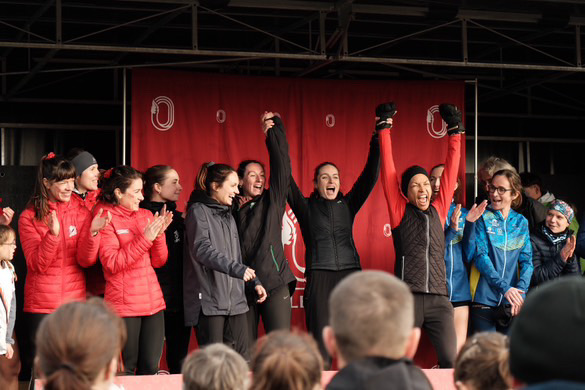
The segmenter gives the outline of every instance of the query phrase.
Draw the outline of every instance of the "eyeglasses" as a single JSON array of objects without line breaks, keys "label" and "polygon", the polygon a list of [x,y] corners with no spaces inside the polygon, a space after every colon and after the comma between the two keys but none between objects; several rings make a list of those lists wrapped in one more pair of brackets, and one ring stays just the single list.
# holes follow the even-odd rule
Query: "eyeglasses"
[{"label": "eyeglasses", "polygon": [[513,191],[513,189],[508,189],[504,187],[496,187],[490,184],[488,187],[488,189],[489,193],[493,193],[497,191],[499,195],[502,195],[509,191]]}]

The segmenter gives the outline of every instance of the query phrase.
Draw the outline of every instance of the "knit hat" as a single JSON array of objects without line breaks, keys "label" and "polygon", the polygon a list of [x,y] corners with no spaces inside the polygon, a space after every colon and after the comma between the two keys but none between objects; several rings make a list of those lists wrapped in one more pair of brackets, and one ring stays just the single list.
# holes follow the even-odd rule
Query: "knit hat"
[{"label": "knit hat", "polygon": [[545,284],[529,294],[519,314],[513,321],[509,335],[510,343],[510,369],[513,376],[517,379],[527,384],[540,383],[552,380],[565,380],[585,383],[585,370],[583,366],[585,359],[585,282],[581,277],[562,277]]},{"label": "knit hat", "polygon": [[74,166],[76,171],[76,176],[81,176],[84,171],[91,166],[98,163],[97,162],[93,155],[86,151],[82,151],[84,152],[79,153],[76,157],[71,160],[71,162]]},{"label": "knit hat", "polygon": [[411,179],[416,175],[418,174],[422,174],[426,176],[428,179],[429,175],[428,172],[423,168],[419,166],[415,165],[406,169],[404,173],[402,174],[401,183],[401,187],[402,193],[406,196],[407,196],[409,184]]},{"label": "knit hat", "polygon": [[567,220],[570,225],[572,221],[574,216],[574,212],[572,208],[565,202],[561,200],[557,199],[556,199],[549,204],[549,210],[553,210],[558,212],[562,214]]}]

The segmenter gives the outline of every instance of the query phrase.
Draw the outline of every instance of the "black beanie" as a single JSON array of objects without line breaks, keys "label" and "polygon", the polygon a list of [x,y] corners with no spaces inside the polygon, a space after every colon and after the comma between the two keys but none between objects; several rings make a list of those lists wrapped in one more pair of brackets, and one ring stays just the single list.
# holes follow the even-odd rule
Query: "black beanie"
[{"label": "black beanie", "polygon": [[510,345],[510,369],[513,376],[526,384],[542,383],[553,380],[565,380],[585,383],[585,370],[582,366],[585,362],[585,280],[581,277],[562,277],[537,288],[528,296],[519,314],[513,321],[509,335]]},{"label": "black beanie", "polygon": [[422,174],[426,176],[428,178],[429,176],[427,171],[423,168],[419,166],[415,165],[406,169],[404,173],[402,174],[401,183],[401,187],[402,193],[407,197],[409,183],[412,178],[413,177],[418,174]]}]

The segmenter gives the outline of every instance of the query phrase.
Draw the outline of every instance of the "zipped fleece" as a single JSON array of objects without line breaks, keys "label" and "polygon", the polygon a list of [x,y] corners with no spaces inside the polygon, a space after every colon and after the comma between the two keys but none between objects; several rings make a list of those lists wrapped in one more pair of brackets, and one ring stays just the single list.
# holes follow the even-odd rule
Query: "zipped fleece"
[{"label": "zipped fleece", "polygon": [[265,189],[263,193],[240,207],[234,207],[234,215],[238,229],[243,259],[244,264],[255,270],[257,276],[268,293],[284,285],[288,285],[290,296],[295,292],[296,279],[291,270],[284,254],[282,239],[282,223],[286,205],[286,200],[289,189],[291,173],[291,167],[288,144],[282,122],[279,117],[273,117],[275,125],[267,131],[266,144],[269,154],[270,168],[269,189]]},{"label": "zipped fleece", "polygon": [[387,203],[396,255],[395,270],[395,275],[405,281],[410,287],[412,292],[447,295],[445,263],[444,259],[445,249],[445,238],[443,230],[455,188],[460,157],[461,141],[461,134],[449,135],[447,158],[440,188],[439,195],[426,211],[422,211],[415,206],[411,205],[400,189],[400,180],[394,164],[390,129],[383,129],[380,133],[382,182]]},{"label": "zipped fleece", "polygon": [[202,191],[194,191],[191,195],[187,216],[185,222],[185,234],[184,277],[183,281],[185,321],[186,326],[197,326],[200,312],[207,316],[221,315],[230,316],[246,313],[248,308],[244,290],[244,275],[247,268],[242,261],[239,238],[235,221],[228,206],[222,205],[208,196]]},{"label": "zipped fleece", "polygon": [[168,253],[164,235],[159,236],[153,241],[148,240],[144,235],[144,231],[149,222],[153,220],[153,216],[151,212],[145,209],[134,211],[118,206],[100,203],[96,208],[103,207],[104,213],[111,212],[113,221],[103,229],[99,255],[102,265],[106,282],[105,289],[105,299],[121,317],[149,316],[157,313],[166,307],[154,268],[162,267],[167,261]]},{"label": "zipped fleece", "polygon": [[513,210],[509,213],[508,218],[504,219],[500,211],[496,211],[488,207],[482,216],[476,223],[476,254],[474,260],[475,265],[480,275],[474,298],[474,302],[493,307],[500,305],[502,302],[509,303],[504,297],[509,288],[514,287],[527,293],[533,272],[532,253],[528,223],[525,217]]},{"label": "zipped fleece", "polygon": [[306,249],[305,256],[306,272],[313,270],[325,270],[336,271],[354,269],[361,269],[360,259],[353,238],[353,225],[356,215],[369,196],[377,181],[379,174],[379,164],[380,152],[378,135],[374,134],[371,139],[368,158],[364,169],[348,194],[344,196],[340,191],[336,199],[328,200],[323,198],[315,191],[309,198],[305,198],[292,177],[288,201],[300,225]]},{"label": "zipped fleece", "polygon": [[75,301],[84,301],[86,297],[86,284],[85,275],[81,267],[89,267],[97,261],[97,255],[103,231],[94,237],[90,235],[91,217],[90,212],[86,209],[78,198],[72,196],[70,202],[49,202],[50,211],[55,211],[60,224],[59,236],[55,236],[50,233],[47,223],[48,217],[41,221],[35,219],[34,210],[30,207],[23,211],[19,219],[19,235],[27,266],[24,297],[24,311],[31,313],[51,313],[64,303]]}]

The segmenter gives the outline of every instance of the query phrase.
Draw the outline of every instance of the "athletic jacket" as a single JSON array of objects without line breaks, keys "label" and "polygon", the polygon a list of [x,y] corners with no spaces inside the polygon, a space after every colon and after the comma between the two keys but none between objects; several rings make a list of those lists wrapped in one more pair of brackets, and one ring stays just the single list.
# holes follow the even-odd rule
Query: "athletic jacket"
[{"label": "athletic jacket", "polygon": [[449,137],[447,158],[440,188],[439,195],[426,211],[422,211],[415,206],[410,204],[400,189],[400,179],[395,168],[392,149],[390,129],[380,130],[380,139],[382,158],[382,182],[387,203],[389,213],[393,239],[396,252],[395,275],[403,279],[415,293],[431,293],[441,295],[447,295],[446,281],[446,270],[444,258],[445,252],[445,240],[443,230],[455,188],[460,157],[461,135],[457,134]]},{"label": "athletic jacket", "polygon": [[72,196],[70,202],[49,202],[50,212],[55,211],[60,224],[60,229],[58,237],[51,234],[47,225],[48,215],[42,222],[36,219],[32,207],[27,208],[21,215],[19,219],[19,235],[27,266],[27,274],[25,283],[24,304],[23,311],[33,313],[53,313],[61,304],[73,301],[83,301],[86,297],[86,284],[85,277],[82,267],[92,266],[96,261],[102,232],[91,238],[90,229],[92,219],[90,213],[78,199]]},{"label": "athletic jacket", "polygon": [[535,286],[562,276],[569,275],[579,275],[579,269],[575,253],[565,263],[561,257],[561,251],[566,243],[569,236],[569,232],[564,232],[560,234],[553,234],[542,221],[531,235],[532,255],[534,270],[532,275],[531,286]]},{"label": "athletic jacket", "polygon": [[514,287],[526,292],[528,289],[533,271],[532,254],[528,224],[527,219],[512,209],[505,220],[500,211],[495,211],[488,207],[482,216],[476,223],[476,252],[474,263],[479,273],[479,280],[473,301],[492,307],[499,306],[502,302],[509,303],[504,297],[509,288]]},{"label": "athletic jacket", "polygon": [[149,316],[165,309],[165,302],[153,267],[157,268],[163,266],[167,260],[168,253],[164,235],[159,236],[153,241],[148,240],[144,234],[145,227],[154,219],[150,211],[143,209],[133,211],[121,206],[99,203],[96,208],[102,207],[105,213],[110,210],[112,217],[112,222],[101,231],[102,236],[99,253],[99,257],[103,267],[106,282],[104,298],[121,317]]},{"label": "athletic jacket", "polygon": [[465,220],[469,211],[461,207],[461,215],[458,221],[459,230],[455,231],[451,221],[451,217],[456,207],[456,203],[452,203],[446,220],[445,237],[446,246],[445,257],[447,285],[450,302],[457,302],[472,301],[467,265],[470,264],[473,258],[475,245],[475,228],[474,224]]},{"label": "athletic jacket", "polygon": [[169,254],[168,259],[165,265],[155,270],[166,304],[166,311],[173,311],[175,312],[183,310],[183,254],[184,230],[184,220],[180,212],[176,210],[176,202],[161,202],[143,201],[140,206],[150,211],[154,214],[161,211],[164,205],[166,205],[166,210],[173,212],[173,220],[165,232],[166,242]]},{"label": "athletic jacket", "polygon": [[405,359],[395,360],[382,357],[366,357],[351,363],[339,371],[332,379],[325,389],[330,390],[350,390],[359,389],[363,390],[388,388],[406,390],[431,390],[432,386],[423,371],[418,367],[414,365],[412,361]]},{"label": "athletic jacket", "polygon": [[243,264],[238,234],[235,221],[228,206],[222,205],[202,192],[195,190],[191,195],[185,225],[184,285],[184,300],[185,326],[197,326],[200,310],[207,316],[221,315],[226,316],[243,314],[249,310],[245,295],[244,276],[247,266]]},{"label": "athletic jacket", "polygon": [[[87,290],[90,295],[99,296],[103,296],[105,291],[105,280],[101,264],[98,260],[93,266],[89,267],[85,270]],[[95,216],[99,210],[94,210],[94,206],[97,204],[101,189],[87,192],[84,197],[74,191],[72,197],[78,198],[92,214],[92,216]]]},{"label": "athletic jacket", "polygon": [[[291,297],[295,290],[296,279],[291,270],[284,254],[282,240],[282,222],[286,204],[286,199],[289,189],[291,173],[291,167],[288,144],[282,122],[279,117],[273,117],[275,125],[267,131],[266,142],[270,160],[270,188],[263,191],[263,193],[240,207],[234,206],[234,216],[238,229],[243,260],[244,264],[255,270],[257,276],[268,293],[281,286],[288,285]],[[234,201],[235,206],[239,203]]]},{"label": "athletic jacket", "polygon": [[348,194],[344,195],[340,192],[335,200],[326,200],[315,191],[309,198],[305,198],[292,177],[288,197],[288,201],[300,225],[306,249],[305,256],[306,272],[313,270],[325,270],[336,271],[354,269],[361,269],[360,259],[353,238],[353,225],[356,215],[373,189],[379,176],[379,162],[380,152],[378,135],[374,134],[371,139],[368,158],[364,169]]}]

